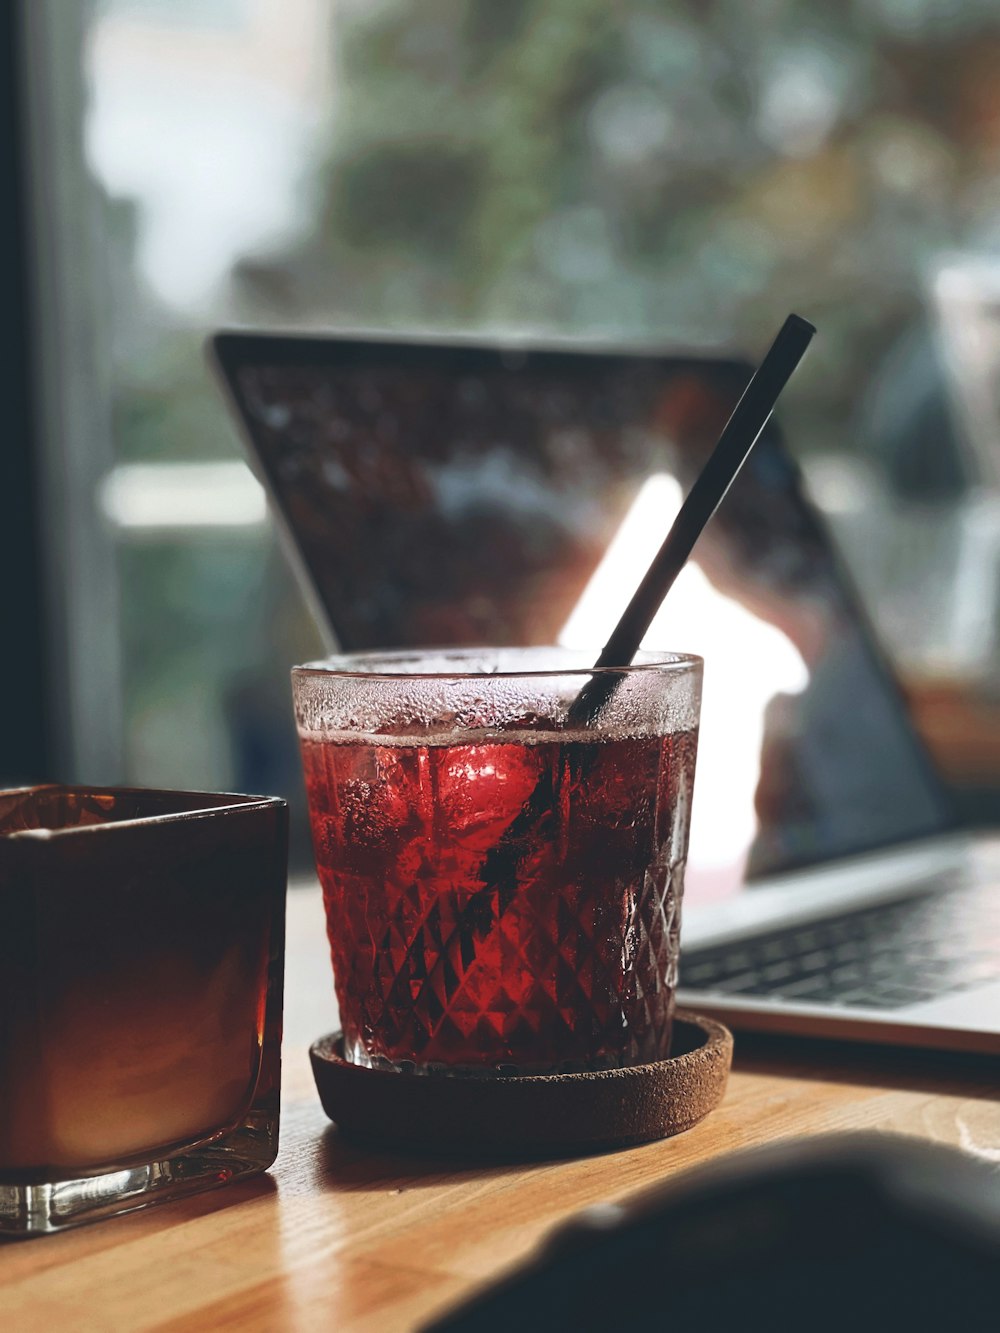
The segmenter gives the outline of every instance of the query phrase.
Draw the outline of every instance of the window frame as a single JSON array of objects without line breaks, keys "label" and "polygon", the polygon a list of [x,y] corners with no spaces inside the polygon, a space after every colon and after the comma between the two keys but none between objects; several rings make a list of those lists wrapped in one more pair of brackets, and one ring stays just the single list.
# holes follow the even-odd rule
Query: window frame
[{"label": "window frame", "polygon": [[18,427],[12,434],[14,473],[4,494],[4,517],[13,519],[10,541],[22,588],[8,642],[17,646],[2,666],[8,699],[16,701],[18,741],[6,766],[9,780],[46,778],[93,783],[120,782],[123,765],[122,699],[116,562],[112,537],[101,522],[97,502],[99,484],[113,462],[111,380],[100,329],[109,291],[100,238],[100,200],[86,164],[82,132],[86,94],[81,56],[89,6],[63,6],[56,0],[17,0],[4,9],[6,59],[11,63],[9,118],[2,129],[6,149],[16,160],[8,202],[12,265],[19,282],[18,302],[9,309],[13,345],[19,349],[8,370],[19,392]]}]

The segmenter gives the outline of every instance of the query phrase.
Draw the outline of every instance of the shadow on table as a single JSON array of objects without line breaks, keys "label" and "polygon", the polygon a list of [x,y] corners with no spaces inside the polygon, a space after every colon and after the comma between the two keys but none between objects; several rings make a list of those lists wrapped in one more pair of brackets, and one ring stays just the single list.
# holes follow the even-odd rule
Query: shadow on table
[{"label": "shadow on table", "polygon": [[420,1189],[448,1183],[491,1179],[523,1170],[524,1162],[475,1159],[469,1156],[443,1157],[406,1152],[346,1137],[333,1125],[323,1133],[317,1169],[324,1184],[338,1190],[369,1190],[375,1188]]},{"label": "shadow on table", "polygon": [[168,1217],[171,1222],[182,1223],[189,1222],[230,1208],[275,1195],[277,1191],[277,1184],[270,1174],[262,1174],[252,1178],[227,1184],[184,1199],[173,1200],[163,1208],[155,1207],[133,1217],[133,1226],[142,1218],[154,1223],[166,1221]]},{"label": "shadow on table", "polygon": [[863,1044],[826,1039],[782,1036],[770,1034],[738,1033],[735,1038],[734,1071],[781,1077],[791,1077],[850,1084],[860,1083],[882,1089],[920,1091],[960,1097],[996,1099],[998,1090],[996,1057]]},{"label": "shadow on table", "polygon": [[[0,1250],[6,1255],[13,1253],[38,1255],[43,1249],[50,1263],[60,1262],[67,1246],[76,1259],[120,1245],[126,1236],[130,1241],[169,1230],[236,1206],[276,1195],[278,1185],[267,1174],[224,1185],[185,1198],[165,1200],[159,1204],[138,1209],[113,1218],[97,1219],[91,1223],[65,1229],[62,1233],[32,1237],[27,1240],[20,1236],[0,1236]],[[34,1242],[45,1242],[39,1247]]]}]

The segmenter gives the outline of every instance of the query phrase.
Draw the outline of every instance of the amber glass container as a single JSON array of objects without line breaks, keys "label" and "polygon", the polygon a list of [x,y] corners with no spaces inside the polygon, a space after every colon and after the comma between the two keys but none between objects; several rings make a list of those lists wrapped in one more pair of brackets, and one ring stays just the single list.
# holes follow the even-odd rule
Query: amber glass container
[{"label": "amber glass container", "polygon": [[273,1163],[278,1144],[287,809],[279,799],[187,792],[47,786],[0,793],[0,1235],[46,1232],[166,1200],[262,1171]]}]

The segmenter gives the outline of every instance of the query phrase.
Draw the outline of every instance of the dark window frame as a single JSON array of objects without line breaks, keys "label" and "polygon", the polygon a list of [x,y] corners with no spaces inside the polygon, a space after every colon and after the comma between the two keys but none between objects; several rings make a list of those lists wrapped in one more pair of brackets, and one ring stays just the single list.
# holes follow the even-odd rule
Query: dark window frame
[{"label": "dark window frame", "polygon": [[0,743],[0,781],[55,780],[109,785],[122,781],[124,761],[116,551],[98,504],[101,484],[113,465],[110,341],[105,335],[111,289],[106,240],[107,205],[87,166],[83,137],[87,100],[83,55],[92,2],[64,6],[60,0],[14,0],[3,8],[6,112],[0,134],[10,158],[12,188],[4,202],[10,268],[19,288],[7,311],[19,360],[8,367],[18,396],[18,421],[1,521],[14,516],[5,537],[22,585],[5,626],[7,643],[18,646],[18,661],[4,664],[2,680],[18,714],[12,744]]},{"label": "dark window frame", "polygon": [[3,650],[0,654],[0,697],[4,702],[3,741],[0,747],[0,784],[6,786],[37,782],[51,775],[54,741],[52,716],[47,706],[51,688],[46,648],[48,595],[43,565],[39,425],[33,388],[36,381],[34,350],[37,344],[30,276],[31,272],[28,145],[23,50],[23,3],[0,6],[1,37],[0,42],[0,177],[7,185],[0,195],[0,234],[8,279],[2,317],[6,327],[2,398],[5,407],[4,480],[0,492],[0,566],[5,572]]}]

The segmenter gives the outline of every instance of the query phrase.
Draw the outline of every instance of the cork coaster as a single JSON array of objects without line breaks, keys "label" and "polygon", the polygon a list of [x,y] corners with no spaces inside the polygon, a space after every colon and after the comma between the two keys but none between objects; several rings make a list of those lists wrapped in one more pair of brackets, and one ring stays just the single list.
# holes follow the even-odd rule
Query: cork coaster
[{"label": "cork coaster", "polygon": [[409,1075],[360,1067],[343,1060],[340,1032],[319,1039],[310,1049],[313,1072],[324,1111],[344,1134],[372,1143],[437,1155],[506,1158],[568,1155],[639,1144],[684,1132],[706,1116],[723,1099],[732,1058],[733,1040],[729,1030],[717,1021],[679,1010],[674,1019],[673,1055],[664,1061],[622,1069],[557,1075],[484,1078]]}]

